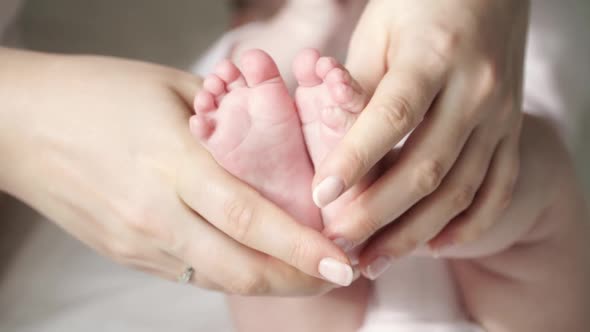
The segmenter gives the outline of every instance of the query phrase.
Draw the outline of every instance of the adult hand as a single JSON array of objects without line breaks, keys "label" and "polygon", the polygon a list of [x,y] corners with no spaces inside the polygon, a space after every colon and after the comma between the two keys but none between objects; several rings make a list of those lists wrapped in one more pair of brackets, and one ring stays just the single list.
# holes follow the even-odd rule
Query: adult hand
[{"label": "adult hand", "polygon": [[[528,19],[528,1],[497,0],[451,1],[425,0],[411,1],[395,0],[374,0],[369,3],[352,39],[347,66],[352,74],[373,97],[362,114],[343,140],[318,169],[314,181],[314,199],[319,206],[327,205],[353,185],[406,136],[410,134],[395,163],[369,188],[343,211],[338,221],[330,224],[324,233],[332,238],[343,238],[357,246],[395,219],[394,227],[386,228],[388,256],[402,255],[429,241],[453,220],[452,234],[443,245],[473,240],[494,222],[509,202],[518,171],[518,141],[522,117],[520,109],[524,52]],[[464,217],[456,218],[469,208],[473,211]]]},{"label": "adult hand", "polygon": [[0,184],[2,188],[33,206],[89,246],[121,263],[170,279],[176,279],[188,265],[196,269],[192,282],[196,285],[231,293],[251,295],[304,295],[321,293],[336,286],[319,279],[323,277],[345,284],[341,276],[351,270],[346,255],[320,234],[300,224],[219,167],[190,135],[188,125],[193,96],[200,86],[200,79],[174,70],[147,64],[95,57],[65,57],[41,55],[0,49],[0,159]]}]

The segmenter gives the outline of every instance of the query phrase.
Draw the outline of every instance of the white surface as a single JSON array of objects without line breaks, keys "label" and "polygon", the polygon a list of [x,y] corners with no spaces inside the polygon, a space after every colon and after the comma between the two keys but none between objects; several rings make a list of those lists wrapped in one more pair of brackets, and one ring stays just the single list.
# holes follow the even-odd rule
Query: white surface
[{"label": "white surface", "polygon": [[442,260],[426,257],[408,257],[401,260],[396,261],[388,271],[374,283],[374,295],[371,301],[364,325],[359,332],[386,332],[391,331],[414,332],[483,332],[479,326],[469,323],[464,313],[454,280],[447,264]]},{"label": "white surface", "polygon": [[0,221],[3,231],[0,235],[0,244],[2,266],[0,270],[0,331],[45,331],[49,332],[86,331],[175,331],[179,332],[212,331],[231,331],[231,326],[223,297],[218,294],[161,280],[119,266],[97,255],[50,223],[23,206],[11,202],[10,206],[0,203]]}]

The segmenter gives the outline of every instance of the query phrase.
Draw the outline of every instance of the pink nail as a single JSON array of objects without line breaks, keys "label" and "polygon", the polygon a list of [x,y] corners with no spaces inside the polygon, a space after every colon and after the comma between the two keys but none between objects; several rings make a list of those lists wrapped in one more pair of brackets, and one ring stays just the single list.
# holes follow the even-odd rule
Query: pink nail
[{"label": "pink nail", "polygon": [[326,206],[338,198],[342,193],[344,189],[344,182],[339,178],[334,176],[330,176],[325,179],[317,186],[313,192],[313,199],[315,203],[318,207],[322,208]]},{"label": "pink nail", "polygon": [[371,263],[366,269],[365,273],[364,273],[367,278],[371,280],[375,280],[385,272],[391,265],[391,259],[388,257],[384,256],[380,256]]}]

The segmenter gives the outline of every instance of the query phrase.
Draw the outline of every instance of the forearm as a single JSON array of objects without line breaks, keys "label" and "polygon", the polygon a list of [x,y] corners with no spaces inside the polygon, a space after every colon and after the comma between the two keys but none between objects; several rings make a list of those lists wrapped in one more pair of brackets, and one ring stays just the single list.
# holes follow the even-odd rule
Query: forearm
[{"label": "forearm", "polygon": [[26,126],[29,121],[33,121],[34,111],[42,112],[42,106],[36,103],[42,103],[40,91],[47,67],[54,56],[38,53],[4,48],[0,48],[0,191],[9,191],[13,185],[15,172],[25,167],[22,154],[17,153],[23,148],[23,142],[25,138]]},{"label": "forearm", "polygon": [[532,228],[513,245],[497,254],[479,259],[455,261],[453,265],[469,313],[490,332],[500,331],[504,332],[585,331],[590,328],[590,319],[586,312],[590,304],[590,228],[587,208],[583,197],[577,185],[573,169],[564,148],[559,144],[557,136],[547,127],[532,120],[525,124],[521,146],[521,175],[512,206],[506,212],[504,223],[515,225],[532,218]]}]

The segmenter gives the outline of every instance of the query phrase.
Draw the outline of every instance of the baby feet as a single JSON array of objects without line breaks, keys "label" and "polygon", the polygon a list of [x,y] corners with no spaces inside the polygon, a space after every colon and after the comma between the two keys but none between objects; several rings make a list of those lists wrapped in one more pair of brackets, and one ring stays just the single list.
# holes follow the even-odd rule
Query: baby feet
[{"label": "baby feet", "polygon": [[298,220],[317,229],[322,228],[320,215],[310,196],[313,171],[307,152],[301,130],[301,125],[293,102],[274,62],[269,55],[258,49],[243,53],[240,70],[231,61],[224,61],[217,66],[214,74],[207,77],[204,82],[204,87],[195,100],[196,115],[192,117],[190,123],[192,132],[210,152],[222,167],[257,190],[267,198],[290,213]]},{"label": "baby feet", "polygon": [[295,93],[295,99],[302,123],[305,140],[314,165],[318,166],[327,154],[340,140],[352,125],[366,104],[366,97],[359,85],[352,78],[346,69],[336,60],[330,57],[320,57],[318,50],[308,49],[301,52],[295,60],[293,67],[294,74],[299,86]]},{"label": "baby feet", "polygon": [[[317,50],[310,49],[302,51],[297,57],[292,68],[299,85],[295,93],[295,99],[302,123],[305,141],[313,163],[316,167],[319,166],[328,153],[336,146],[353,124],[366,105],[368,98],[359,85],[342,65],[333,58],[320,56]],[[362,192],[370,184],[371,174],[357,185],[349,190],[337,200],[322,210],[324,224],[330,223],[345,206]]]},{"label": "baby feet", "polygon": [[[291,98],[276,65],[269,55],[259,50],[248,51],[242,56],[241,71],[231,61],[224,61],[216,67],[215,73],[205,78],[203,90],[195,98],[196,115],[191,118],[191,129],[222,167],[257,190],[299,220],[317,229],[323,228],[318,210],[310,197],[313,168],[308,156],[309,151],[313,164],[318,165],[350,128],[365,105],[367,98],[359,86],[341,64],[332,58],[320,57],[319,52],[310,49],[300,53],[294,63],[294,74],[299,84],[296,94],[296,102]],[[338,200],[322,211],[324,222],[329,222],[343,206],[355,198],[369,183],[365,181],[350,190]]]}]

